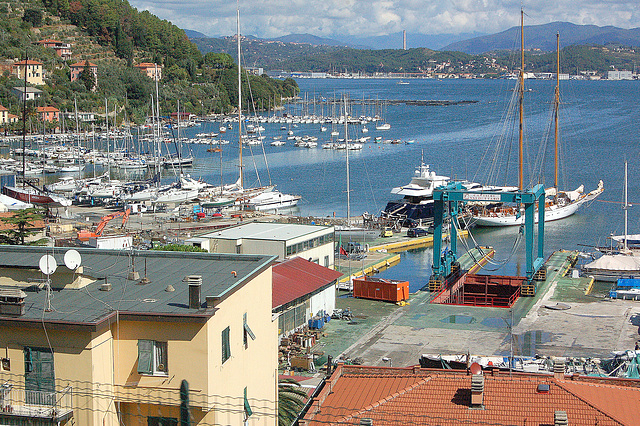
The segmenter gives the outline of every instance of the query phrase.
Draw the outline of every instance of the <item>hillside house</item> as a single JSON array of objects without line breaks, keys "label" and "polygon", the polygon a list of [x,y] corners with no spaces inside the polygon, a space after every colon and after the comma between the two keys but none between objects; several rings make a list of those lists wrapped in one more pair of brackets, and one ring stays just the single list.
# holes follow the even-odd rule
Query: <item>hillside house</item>
[{"label": "hillside house", "polygon": [[38,118],[42,121],[52,122],[60,120],[60,112],[57,108],[50,106],[46,106],[44,107],[37,107]]},{"label": "hillside house", "polygon": [[61,41],[49,39],[38,40],[36,43],[41,45],[45,47],[54,49],[59,57],[66,60],[71,58],[72,54],[71,46],[69,43],[65,43]]},{"label": "hillside house", "polygon": [[70,77],[72,82],[78,80],[82,71],[86,68],[93,74],[94,80],[94,89],[98,82],[98,74],[97,65],[86,60],[70,65]]},{"label": "hillside house", "polygon": [[38,99],[42,94],[42,90],[32,87],[27,86],[26,88],[22,86],[12,88],[12,93],[16,95],[21,102]]},{"label": "hillside house", "polygon": [[25,70],[26,72],[26,78],[27,84],[40,85],[44,85],[43,63],[32,60],[23,60],[14,63],[12,67],[12,72],[18,79],[23,80],[25,79]]},{"label": "hillside house", "polygon": [[148,63],[144,62],[146,63],[141,63],[133,66],[136,68],[146,75],[146,76],[155,81],[160,81],[162,78],[162,65],[154,63]]}]

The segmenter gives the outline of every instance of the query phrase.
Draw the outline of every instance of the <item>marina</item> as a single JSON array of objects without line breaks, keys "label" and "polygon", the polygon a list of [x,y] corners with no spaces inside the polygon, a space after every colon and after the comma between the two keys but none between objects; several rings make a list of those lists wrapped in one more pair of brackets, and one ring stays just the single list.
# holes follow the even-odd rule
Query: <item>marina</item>
[{"label": "marina", "polygon": [[[331,140],[332,123],[269,121],[268,115],[261,124],[264,141],[277,137],[286,143],[277,147],[265,142],[257,146],[245,145],[246,187],[267,187],[275,184],[281,193],[300,195],[297,205],[282,212],[234,211],[220,208],[229,201],[218,190],[237,181],[238,144],[186,143],[193,157],[192,166],[183,168],[183,176],[212,187],[210,198],[185,204],[149,203],[149,212],[131,215],[124,231],[140,233],[138,240],[148,245],[165,239],[176,243],[205,231],[249,220],[281,220],[339,224],[347,216],[345,159],[346,150],[320,150],[320,145]],[[503,308],[430,304],[431,293],[427,291],[433,255],[431,234],[420,238],[406,237],[407,227],[395,230],[393,238],[369,237],[360,243],[370,245],[365,259],[336,259],[336,269],[343,273],[342,283],[363,272],[385,279],[409,281],[409,306],[400,307],[369,300],[356,300],[341,292],[336,302],[340,308],[350,308],[356,315],[352,325],[334,321],[326,326],[327,335],[314,350],[338,356],[363,359],[375,365],[384,365],[383,358],[393,359],[394,365],[414,365],[422,353],[474,353],[492,355],[507,353],[509,327],[502,325],[499,331],[493,326],[507,317]],[[475,99],[479,102],[440,106],[415,106],[408,103],[388,103],[384,115],[391,128],[380,131],[370,124],[362,150],[350,150],[351,186],[349,190],[352,220],[362,225],[365,214],[379,216],[385,205],[396,196],[392,190],[406,186],[421,162],[439,175],[470,182],[482,182],[481,154],[493,135],[511,81],[472,81],[440,82],[424,80],[411,83],[411,94],[417,98]],[[618,194],[622,194],[622,169],[600,164],[605,157],[613,165],[636,153],[632,124],[638,120],[628,88],[632,82],[592,82],[568,81],[565,90],[565,113],[563,134],[574,156],[563,178],[569,188],[579,183],[594,188],[601,176],[607,189],[599,199],[581,208],[573,216],[545,225],[544,258],[555,267],[569,270],[556,253],[608,245],[606,235],[622,233],[613,217],[622,217]],[[601,356],[633,346],[634,333],[629,321],[638,311],[632,300],[603,301],[611,286],[589,283],[589,278],[570,279],[571,271],[566,275],[551,274],[533,298],[520,297],[511,308],[514,312],[513,332],[524,356],[540,351],[548,355]],[[478,273],[522,276],[525,262],[523,251],[512,249],[518,242],[518,227],[496,229],[471,227],[459,245],[460,255],[479,246],[491,246],[496,253]],[[365,91],[372,96],[409,98],[404,88],[387,81],[339,81],[306,79],[300,82],[303,92],[330,95],[338,89],[350,94],[350,99],[359,99]],[[529,139],[543,137],[548,103],[543,95],[554,92],[550,81],[527,81],[535,90],[527,93]],[[87,219],[95,223],[115,210],[84,205],[57,210],[61,221],[87,227]],[[222,127],[238,125],[236,120],[210,120],[180,130],[186,140],[208,139]],[[564,324],[561,314],[584,324],[586,318],[608,318],[607,330],[598,330],[597,320],[583,331],[561,331],[550,317]],[[74,175],[88,179],[108,171],[111,160],[88,162],[86,169]],[[301,149],[287,139],[289,131],[300,137],[317,137],[318,147]],[[112,167],[110,178],[125,181],[136,175],[139,183],[153,178],[148,173],[134,174]],[[630,167],[629,192],[631,201],[638,193],[637,169]],[[547,302],[572,304],[568,314],[545,309]],[[166,186],[176,181],[176,171],[164,170],[159,183]],[[360,139],[363,123],[349,124],[349,138]],[[193,220],[193,206],[199,204],[208,212],[203,219]],[[631,234],[638,225],[638,213],[628,210]],[[46,183],[56,182],[62,173],[37,175]],[[567,342],[573,332],[591,341]],[[102,152],[116,152],[112,135],[108,150],[103,139]],[[292,104],[290,114],[298,118],[306,115]],[[453,343],[447,337],[450,329],[460,333]],[[615,135],[619,149],[611,150],[611,135]],[[403,350],[391,350],[400,344],[393,336],[401,335]],[[89,150],[89,158],[100,159],[103,155]],[[620,339],[614,339],[612,330],[623,330]],[[366,334],[369,339],[346,347]],[[221,152],[207,152],[211,145],[221,148]],[[381,143],[393,139],[415,143]],[[601,172],[597,178],[589,172],[596,167]],[[601,102],[604,94],[617,102]],[[223,213],[221,219],[210,216],[216,211]],[[340,134],[344,123],[334,128]]]}]

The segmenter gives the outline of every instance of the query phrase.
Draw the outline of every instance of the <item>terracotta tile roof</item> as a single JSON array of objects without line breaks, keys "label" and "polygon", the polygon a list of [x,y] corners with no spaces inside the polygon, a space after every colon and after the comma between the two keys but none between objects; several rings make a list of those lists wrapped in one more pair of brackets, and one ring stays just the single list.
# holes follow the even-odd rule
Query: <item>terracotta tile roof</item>
[{"label": "terracotta tile roof", "polygon": [[[45,220],[39,219],[31,222],[32,225],[31,230],[35,230],[42,229],[46,227]],[[12,229],[17,229],[17,225],[11,224],[0,221],[0,231],[4,231]],[[13,217],[17,213],[13,212],[0,212],[0,218]]]},{"label": "terracotta tile roof", "polygon": [[51,106],[47,106],[43,107],[37,107],[37,111],[40,112],[59,112],[59,109],[56,108]]},{"label": "terracotta tile roof", "polygon": [[43,40],[39,40],[37,43],[43,44],[56,43],[62,43],[61,41],[50,39],[41,39]]},{"label": "terracotta tile roof", "polygon": [[141,68],[154,68],[157,66],[158,68],[162,68],[162,65],[153,63],[140,63],[136,65],[134,65],[134,67]]},{"label": "terracotta tile roof", "polygon": [[289,259],[273,266],[272,299],[272,304],[273,308],[278,307],[321,289],[339,278],[342,274],[338,272],[309,261],[299,257]]},{"label": "terracotta tile roof", "polygon": [[22,66],[26,64],[26,65],[42,65],[44,64],[37,61],[31,60],[27,60],[25,64],[25,62],[24,60],[13,63],[13,66]]},{"label": "terracotta tile roof", "polygon": [[9,110],[5,107],[1,105],[0,106],[0,111],[6,111]]},{"label": "terracotta tile roof", "polygon": [[[463,371],[421,369],[417,367],[399,368],[348,366],[340,365],[312,403],[301,425],[358,424],[361,418],[371,418],[374,425],[458,425],[462,424],[527,425],[553,425],[555,410],[565,411],[571,425],[627,425],[638,424],[637,419],[640,408],[640,381],[625,379],[624,385],[605,378],[576,378],[572,380],[557,380],[551,375],[520,373],[485,374],[483,408],[471,408],[471,375]],[[550,385],[549,393],[537,393],[538,384]]]},{"label": "terracotta tile roof", "polygon": [[83,67],[83,68],[88,64],[89,67],[97,67],[97,65],[86,60],[84,60],[71,65],[69,66],[72,67]]}]

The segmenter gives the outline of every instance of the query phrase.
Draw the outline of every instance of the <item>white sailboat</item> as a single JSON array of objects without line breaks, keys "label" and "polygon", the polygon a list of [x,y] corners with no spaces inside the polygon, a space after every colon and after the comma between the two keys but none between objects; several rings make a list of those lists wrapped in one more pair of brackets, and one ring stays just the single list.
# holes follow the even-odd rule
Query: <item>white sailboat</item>
[{"label": "white sailboat", "polygon": [[[586,194],[584,192],[584,186],[580,185],[575,191],[558,191],[558,111],[560,102],[559,95],[559,34],[557,40],[557,61],[556,84],[554,106],[555,142],[555,170],[554,187],[545,190],[545,211],[544,218],[545,222],[562,219],[573,215],[583,204],[591,202],[604,191],[603,183],[601,179],[596,189]],[[476,226],[493,227],[513,226],[523,224],[525,219],[521,206],[509,206],[501,205],[493,208],[475,209],[474,214],[474,222]],[[524,85],[524,40],[523,31],[522,35],[521,54],[521,69],[519,75],[518,93],[520,106],[519,147],[519,191],[524,190],[523,177],[523,107]],[[523,11],[521,11],[521,32],[523,29]],[[535,215],[536,222],[539,216]]]},{"label": "white sailboat", "polygon": [[631,277],[640,277],[640,256],[635,252],[629,249],[628,242],[628,202],[627,198],[628,192],[628,181],[627,164],[625,161],[624,194],[624,236],[621,237],[622,245],[619,253],[611,254],[604,254],[600,257],[582,267],[582,272],[587,275],[592,276],[599,281],[616,282],[618,278]]}]

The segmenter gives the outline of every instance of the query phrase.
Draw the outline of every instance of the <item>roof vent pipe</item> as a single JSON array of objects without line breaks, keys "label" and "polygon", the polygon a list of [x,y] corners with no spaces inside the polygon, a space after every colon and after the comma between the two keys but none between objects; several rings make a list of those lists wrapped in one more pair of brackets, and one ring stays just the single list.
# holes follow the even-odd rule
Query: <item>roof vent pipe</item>
[{"label": "roof vent pipe", "polygon": [[200,296],[201,294],[202,276],[198,275],[189,275],[182,280],[188,282],[189,288],[189,309],[201,309],[201,300]]},{"label": "roof vent pipe", "polygon": [[555,411],[554,416],[554,426],[568,426],[568,417],[566,411]]},{"label": "roof vent pipe", "polygon": [[370,418],[361,418],[359,424],[362,426],[373,426],[373,420]]}]

